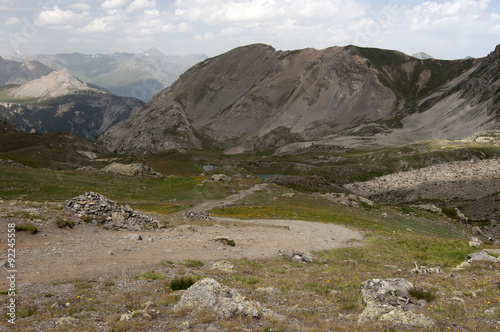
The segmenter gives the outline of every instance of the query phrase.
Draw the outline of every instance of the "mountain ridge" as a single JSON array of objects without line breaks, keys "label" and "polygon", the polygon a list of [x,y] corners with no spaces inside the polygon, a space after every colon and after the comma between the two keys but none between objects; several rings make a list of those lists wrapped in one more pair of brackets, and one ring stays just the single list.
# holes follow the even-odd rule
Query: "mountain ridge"
[{"label": "mountain ridge", "polygon": [[77,77],[85,81],[102,87],[116,95],[138,98],[147,103],[155,94],[175,81],[183,72],[196,63],[207,58],[204,54],[195,54],[183,56],[168,56],[154,48],[150,49],[137,53],[116,52],[109,54],[89,54],[77,53],[41,54],[14,56],[10,58],[17,61],[36,60],[56,70],[66,68]]},{"label": "mountain ridge", "polygon": [[[482,74],[476,71],[495,54],[482,59],[446,60],[421,60],[397,51],[352,46],[335,47],[319,50],[310,48],[290,51],[276,51],[271,45],[255,44],[240,47],[201,62],[190,68],[173,84],[159,93],[134,117],[110,129],[101,139],[112,150],[127,152],[142,151],[155,152],[172,148],[202,148],[206,143],[225,153],[237,153],[255,151],[283,151],[306,148],[312,144],[355,146],[370,144],[379,146],[401,144],[423,139],[439,138],[441,130],[448,137],[465,136],[477,131],[496,129],[499,124],[492,119],[497,115],[496,102],[480,101],[471,107],[472,99],[464,93],[466,84]],[[427,119],[432,119],[432,131],[425,130]],[[449,108],[449,119],[441,119],[443,112]],[[470,125],[460,117],[474,119]],[[490,93],[486,98],[491,101],[494,96]]]},{"label": "mountain ridge", "polygon": [[53,70],[49,67],[37,61],[32,61],[20,62],[8,60],[0,57],[0,86],[12,84],[23,84],[28,82],[34,79],[40,78],[51,73]]}]

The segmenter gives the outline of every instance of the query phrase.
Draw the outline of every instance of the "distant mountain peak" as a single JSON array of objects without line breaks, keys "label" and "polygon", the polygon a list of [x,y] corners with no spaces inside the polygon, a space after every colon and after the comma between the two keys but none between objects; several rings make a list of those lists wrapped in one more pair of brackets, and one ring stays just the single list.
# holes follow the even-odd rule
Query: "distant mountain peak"
[{"label": "distant mountain peak", "polygon": [[412,55],[412,56],[421,60],[434,59],[434,57],[426,53],[422,52],[419,52]]},{"label": "distant mountain peak", "polygon": [[89,87],[85,82],[83,82],[70,73],[65,67],[63,70],[55,71],[41,78],[33,80],[18,87],[9,90],[8,94],[13,97],[22,99],[29,98],[39,98],[41,99],[54,98],[81,91],[93,91],[101,93],[106,93],[100,90]]},{"label": "distant mountain peak", "polygon": [[165,54],[164,54],[160,51],[154,47],[151,48],[147,50],[145,50],[141,52],[142,55],[151,56],[165,56]]}]

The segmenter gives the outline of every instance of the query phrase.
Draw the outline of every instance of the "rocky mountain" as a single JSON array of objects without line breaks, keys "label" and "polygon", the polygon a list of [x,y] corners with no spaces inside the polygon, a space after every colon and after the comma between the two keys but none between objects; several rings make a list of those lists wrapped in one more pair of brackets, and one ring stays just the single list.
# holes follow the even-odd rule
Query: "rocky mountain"
[{"label": "rocky mountain", "polygon": [[47,75],[53,71],[50,67],[48,67],[37,61],[32,61],[20,62],[7,60],[0,57],[0,86],[11,84],[23,84],[30,81]]},{"label": "rocky mountain", "polygon": [[291,51],[277,51],[269,45],[257,44],[238,48],[197,64],[184,73],[175,83],[158,94],[138,114],[110,129],[101,139],[111,150],[152,152],[179,147],[195,148],[210,147],[229,153],[260,150],[280,152],[306,148],[315,145],[372,146],[397,145],[431,138],[461,138],[474,132],[499,128],[498,79],[495,69],[499,60],[499,48],[485,59],[445,60],[421,60],[396,51],[351,46],[330,48],[322,50],[306,49]]},{"label": "rocky mountain", "polygon": [[74,76],[67,70],[63,69],[18,86],[8,85],[0,88],[0,115],[20,128],[28,132],[50,132],[67,131],[87,139],[94,139],[103,133],[112,126],[125,119],[136,112],[145,104],[141,101],[134,98],[115,96],[97,88],[91,87]]},{"label": "rocky mountain", "polygon": [[12,57],[16,60],[36,60],[56,70],[67,69],[74,75],[85,81],[102,87],[117,95],[133,97],[146,101],[150,100],[155,94],[175,81],[183,72],[196,63],[208,58],[204,55],[168,56],[153,48],[139,53],[88,54],[77,53],[48,55],[44,54]]},{"label": "rocky mountain", "polygon": [[61,69],[63,70],[53,72],[38,79],[33,80],[20,86],[11,88],[6,92],[9,97],[20,99],[29,99],[36,98],[40,100],[46,100],[46,99],[59,97],[74,93],[89,92],[103,93],[104,91],[89,87],[86,83],[79,80],[66,69]]}]

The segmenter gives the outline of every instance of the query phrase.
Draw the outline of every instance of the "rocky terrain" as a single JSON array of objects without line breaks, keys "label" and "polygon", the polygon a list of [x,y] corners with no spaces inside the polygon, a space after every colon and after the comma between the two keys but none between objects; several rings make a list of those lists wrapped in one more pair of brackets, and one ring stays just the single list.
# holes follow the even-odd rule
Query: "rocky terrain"
[{"label": "rocky terrain", "polygon": [[380,202],[391,203],[406,203],[421,200],[434,200],[439,199],[445,201],[457,200],[468,201],[474,201],[498,193],[500,188],[500,160],[495,158],[490,160],[482,160],[446,163],[411,171],[401,172],[380,177],[370,181],[344,185],[347,189]]},{"label": "rocky terrain", "polygon": [[178,147],[194,148],[215,147],[227,153],[262,150],[290,151],[314,145],[361,147],[376,147],[414,142],[419,140],[443,138],[457,139],[481,130],[498,129],[498,101],[496,97],[498,77],[494,75],[500,53],[500,47],[485,58],[448,61],[432,59],[422,60],[394,51],[353,47],[334,47],[323,50],[307,49],[291,51],[278,51],[267,45],[257,44],[238,48],[195,65],[148,103],[142,111],[132,118],[119,124],[103,136],[102,140],[110,149],[124,152],[141,151],[155,152]]}]

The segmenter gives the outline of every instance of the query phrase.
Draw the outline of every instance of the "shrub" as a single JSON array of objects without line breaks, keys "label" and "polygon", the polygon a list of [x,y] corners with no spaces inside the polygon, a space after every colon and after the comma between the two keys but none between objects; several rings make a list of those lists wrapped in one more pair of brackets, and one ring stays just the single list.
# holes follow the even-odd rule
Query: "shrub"
[{"label": "shrub", "polygon": [[55,220],[55,224],[59,227],[57,228],[62,228],[66,227],[73,228],[74,226],[74,222],[65,218],[59,217],[59,218]]},{"label": "shrub", "polygon": [[220,242],[225,245],[233,246],[234,248],[235,244],[234,240],[226,238],[217,238],[212,241],[216,242]]},{"label": "shrub", "polygon": [[182,276],[184,277],[176,278],[170,281],[169,288],[174,291],[187,289],[195,283],[196,283],[196,279],[194,277],[190,276]]},{"label": "shrub", "polygon": [[26,223],[24,224],[16,225],[15,228],[16,231],[26,231],[32,233],[30,234],[34,234],[38,232],[38,230],[35,225],[30,224]]},{"label": "shrub", "polygon": [[204,263],[201,261],[190,259],[184,261],[184,265],[189,268],[198,268],[204,266]]},{"label": "shrub", "polygon": [[432,302],[436,300],[437,296],[430,290],[425,290],[420,288],[414,287],[409,290],[409,294],[413,297],[419,300],[425,299],[428,302]]}]

